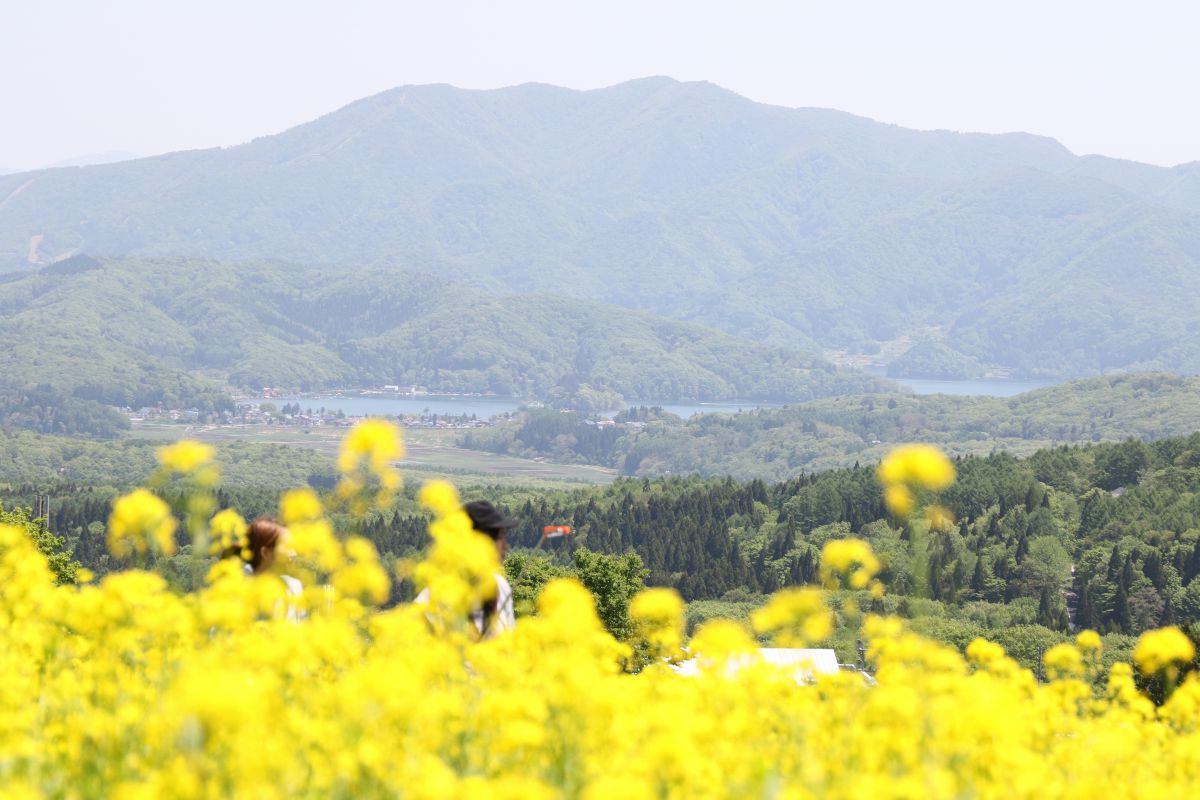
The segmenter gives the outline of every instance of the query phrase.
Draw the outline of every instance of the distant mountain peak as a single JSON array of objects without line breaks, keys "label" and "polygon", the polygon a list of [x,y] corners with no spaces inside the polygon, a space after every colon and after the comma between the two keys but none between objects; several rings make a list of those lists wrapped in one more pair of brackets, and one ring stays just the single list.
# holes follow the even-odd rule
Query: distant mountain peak
[{"label": "distant mountain peak", "polygon": [[93,169],[68,169],[0,177],[0,268],[28,270],[81,251],[101,255],[205,257],[228,261],[273,258],[332,267],[392,265],[433,273],[494,293],[545,291],[655,312],[771,343],[816,345],[860,360],[932,325],[945,332],[945,344],[987,369],[1081,375],[1130,366],[1200,368],[1197,325],[1186,313],[1200,301],[1200,164],[1171,169],[1096,157],[1079,158],[1053,139],[1018,132],[999,135],[912,130],[833,110],[784,108],[757,103],[713,84],[655,76],[585,91],[535,84],[477,91],[436,84],[395,87],[294,128],[235,147],[155,157]]}]

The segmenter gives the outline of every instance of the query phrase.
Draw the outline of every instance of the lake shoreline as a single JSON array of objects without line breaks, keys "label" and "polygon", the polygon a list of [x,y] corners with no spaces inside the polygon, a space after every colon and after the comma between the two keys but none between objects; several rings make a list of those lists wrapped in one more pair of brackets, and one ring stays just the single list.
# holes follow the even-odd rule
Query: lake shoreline
[{"label": "lake shoreline", "polygon": [[[249,403],[299,404],[302,410],[324,408],[330,411],[341,411],[348,416],[421,416],[472,417],[482,420],[513,413],[523,408],[545,407],[537,401],[496,395],[472,393],[413,394],[374,390],[351,390],[347,389],[266,397],[241,397],[236,402]],[[918,395],[944,394],[948,395],[1010,397],[1057,384],[1061,381],[995,379],[949,380],[904,378],[893,380],[904,389]],[[783,407],[795,403],[740,400],[699,402],[673,402],[634,399],[626,402],[625,408],[656,406],[685,418],[708,413],[736,413],[758,409]],[[612,417],[621,410],[616,410],[603,416]]]}]

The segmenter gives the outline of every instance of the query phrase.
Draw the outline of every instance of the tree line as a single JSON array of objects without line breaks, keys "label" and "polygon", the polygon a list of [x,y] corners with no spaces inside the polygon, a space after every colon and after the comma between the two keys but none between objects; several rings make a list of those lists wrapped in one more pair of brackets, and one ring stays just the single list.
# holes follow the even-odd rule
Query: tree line
[{"label": "tree line", "polygon": [[[783,587],[814,581],[821,547],[827,539],[855,535],[867,539],[883,559],[888,605],[904,614],[970,618],[985,624],[1016,620],[1064,633],[1077,626],[1130,635],[1170,622],[1200,619],[1200,434],[1148,443],[1136,442],[1051,447],[1022,460],[1007,454],[958,458],[958,480],[941,498],[956,520],[953,526],[935,531],[920,523],[904,525],[887,516],[872,463],[801,476],[780,482],[695,477],[623,478],[608,486],[548,491],[498,486],[467,488],[464,494],[496,500],[521,521],[509,538],[516,551],[534,551],[544,525],[572,525],[573,535],[543,546],[538,555],[560,566],[570,565],[579,549],[605,554],[636,553],[647,570],[647,583],[677,588],[688,601],[750,600]],[[50,488],[53,526],[83,565],[100,572],[110,568],[104,546],[104,522],[116,487],[62,484]],[[389,559],[403,558],[425,547],[427,521],[410,487],[391,509],[368,516],[357,528]],[[274,513],[277,488],[241,485],[222,489],[218,501],[252,515]],[[22,504],[45,485],[8,486],[4,502]]]}]

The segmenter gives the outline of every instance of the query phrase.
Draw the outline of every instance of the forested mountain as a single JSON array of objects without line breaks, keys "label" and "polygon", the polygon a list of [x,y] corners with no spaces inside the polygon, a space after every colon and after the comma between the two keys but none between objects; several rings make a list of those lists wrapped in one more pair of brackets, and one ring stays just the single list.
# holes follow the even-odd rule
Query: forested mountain
[{"label": "forested mountain", "polygon": [[577,416],[530,412],[505,425],[465,435],[463,445],[479,449],[613,466],[628,475],[696,474],[780,480],[813,471],[876,461],[897,444],[912,441],[935,442],[955,455],[986,454],[1000,450],[1024,455],[1053,444],[1120,440],[1131,437],[1148,441],[1200,430],[1200,379],[1160,374],[1136,374],[1079,380],[1006,398],[938,395],[884,395],[828,398],[782,408],[767,408],[736,414],[705,414],[686,420],[648,408],[621,413],[616,426],[600,427]]},{"label": "forested mountain", "polygon": [[464,91],[445,86],[402,87],[363,100],[297,128],[236,147],[179,153],[116,164],[0,176],[0,261],[7,269],[43,265],[74,252],[233,259],[278,258],[358,270],[365,265],[429,272],[497,292],[549,292],[614,303],[707,324],[749,338],[870,353],[883,343],[919,333],[963,357],[941,353],[937,362],[1042,375],[1082,375],[1124,368],[1200,371],[1199,323],[1190,311],[1200,306],[1200,164],[1167,169],[1097,157],[1077,157],[1052,140],[1021,134],[993,136],[907,130],[834,111],[759,105],[714,86],[654,78],[586,93],[532,84],[495,91]]},{"label": "forested mountain", "polygon": [[729,398],[800,399],[887,389],[887,381],[841,369],[796,349],[751,342],[696,325],[593,302],[546,295],[494,296],[427,275],[372,269],[348,273],[266,263],[236,266],[203,260],[100,260],[77,256],[28,274],[9,275],[0,292],[0,412],[0,423],[32,419],[31,427],[49,432],[74,433],[64,410],[81,400],[138,407],[167,398],[173,404],[223,406],[207,376],[249,389],[276,386],[308,390],[332,386],[420,385],[434,391],[488,392],[601,406],[621,397],[702,400]]}]

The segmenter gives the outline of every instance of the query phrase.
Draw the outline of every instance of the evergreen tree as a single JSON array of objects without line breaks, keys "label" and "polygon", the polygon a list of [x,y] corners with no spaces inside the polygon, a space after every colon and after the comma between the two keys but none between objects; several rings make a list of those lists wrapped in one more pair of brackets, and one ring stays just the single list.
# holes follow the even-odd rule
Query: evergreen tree
[{"label": "evergreen tree", "polygon": [[1159,551],[1155,550],[1148,553],[1142,564],[1142,571],[1146,578],[1150,580],[1156,589],[1162,589],[1164,585],[1164,577],[1162,569],[1162,558]]},{"label": "evergreen tree", "polygon": [[1118,546],[1114,544],[1108,563],[1106,575],[1109,582],[1116,582],[1122,566],[1122,558]]},{"label": "evergreen tree", "polygon": [[1079,601],[1076,617],[1076,625],[1082,629],[1099,630],[1101,626],[1101,621],[1097,613],[1093,590],[1090,584],[1084,586]]},{"label": "evergreen tree", "polygon": [[1050,589],[1048,586],[1043,586],[1040,595],[1037,619],[1038,624],[1053,629],[1057,628],[1056,622],[1057,618]]},{"label": "evergreen tree", "polygon": [[1036,483],[1031,483],[1026,493],[1024,502],[1025,508],[1027,513],[1031,513],[1040,505],[1040,489]]},{"label": "evergreen tree", "polygon": [[983,558],[977,558],[970,582],[970,586],[972,598],[978,600],[984,599],[984,595],[986,583],[986,575]]},{"label": "evergreen tree", "polygon": [[1183,578],[1185,584],[1200,574],[1200,540],[1197,540],[1192,549],[1187,562],[1187,566]]},{"label": "evergreen tree", "polygon": [[1110,621],[1117,633],[1133,633],[1133,624],[1128,602],[1127,589],[1123,584],[1119,584],[1114,598],[1113,611]]},{"label": "evergreen tree", "polygon": [[1128,591],[1133,585],[1135,574],[1133,560],[1133,553],[1131,552],[1124,561],[1119,578],[1121,587]]}]

